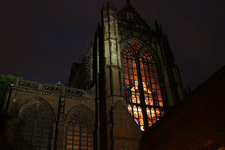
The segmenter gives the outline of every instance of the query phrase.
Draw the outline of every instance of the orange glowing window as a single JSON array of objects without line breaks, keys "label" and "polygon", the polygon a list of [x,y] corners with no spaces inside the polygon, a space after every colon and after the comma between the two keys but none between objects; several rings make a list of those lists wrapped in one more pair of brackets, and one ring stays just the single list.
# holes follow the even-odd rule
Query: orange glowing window
[{"label": "orange glowing window", "polygon": [[140,124],[140,128],[143,132],[144,130],[144,123],[142,111],[141,107],[139,105],[138,110],[138,114],[139,118],[138,116]]},{"label": "orange glowing window", "polygon": [[[160,87],[159,80],[159,76],[157,70],[159,70],[153,58],[150,53],[147,49],[143,49],[143,51],[139,50],[143,46],[136,42],[131,42],[124,46],[121,51],[121,65],[123,70],[124,76],[125,86],[126,100],[128,104],[128,111],[142,131],[145,131],[144,125],[151,126],[164,115],[163,104],[163,99],[161,93],[162,89]],[[144,120],[143,114],[147,116],[148,120]],[[141,109],[144,105],[146,109]],[[135,54],[139,52],[142,53]],[[138,89],[141,88],[142,90]],[[147,110],[144,112],[142,111]]]},{"label": "orange glowing window", "polygon": [[128,110],[132,117],[133,114],[132,113],[132,108],[129,104],[128,106]]},{"label": "orange glowing window", "polygon": [[131,45],[136,52],[137,53],[140,48],[141,47],[143,46],[136,42],[130,42],[129,44]]},{"label": "orange glowing window", "polygon": [[155,61],[153,61],[153,59],[151,55],[147,50],[148,49],[144,49],[144,50],[140,55],[140,69],[142,78],[143,88],[143,92],[145,93],[149,93],[151,95],[145,95],[144,93],[145,102],[146,105],[149,105],[159,107],[163,107],[163,103],[161,93],[160,86],[158,80],[158,75],[156,71],[157,71],[155,63]]}]

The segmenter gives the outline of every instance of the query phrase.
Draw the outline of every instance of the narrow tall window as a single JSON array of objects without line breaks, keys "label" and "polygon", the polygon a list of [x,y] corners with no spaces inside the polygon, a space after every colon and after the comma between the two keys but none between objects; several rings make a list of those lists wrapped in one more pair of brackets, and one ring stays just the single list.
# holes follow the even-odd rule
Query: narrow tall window
[{"label": "narrow tall window", "polygon": [[88,114],[83,110],[81,109],[77,109],[71,113],[68,122],[67,132],[66,141],[66,150],[93,150],[94,146],[93,131],[94,133],[94,125],[92,120]]},{"label": "narrow tall window", "polygon": [[[164,115],[163,104],[160,86],[155,62],[150,54],[146,48],[140,53],[139,49],[143,46],[136,42],[131,42],[129,43],[132,48],[130,48],[126,45],[122,48],[121,53],[121,60],[122,68],[124,72],[125,84],[126,100],[128,104],[129,102],[128,109],[129,113],[133,116],[134,120],[138,125],[143,132],[144,130],[144,123],[148,124],[149,127],[162,117]],[[143,113],[147,114],[147,120],[143,120]],[[142,106],[146,106],[146,112],[143,112]],[[139,90],[140,87],[144,90]],[[142,87],[139,86],[141,82]],[[136,57],[140,55],[140,58]],[[142,96],[145,99],[141,99]],[[137,77],[140,76],[140,78]]]},{"label": "narrow tall window", "polygon": [[[134,120],[140,127],[140,129],[144,131],[144,122],[143,120],[142,109],[140,106],[141,102],[140,98],[139,83],[138,78],[137,67],[134,54],[130,49],[125,48],[121,50],[121,56],[122,54],[121,61],[122,67],[124,71],[125,83],[126,101],[132,105],[127,106],[130,113],[134,118]],[[142,118],[139,117],[141,117],[142,115]],[[133,114],[135,115],[132,115]],[[138,115],[139,114],[141,115]]]},{"label": "narrow tall window", "polygon": [[154,106],[152,107],[150,112],[149,109],[146,109],[147,116],[150,116],[149,113],[151,112],[151,117],[147,117],[148,119],[148,125],[150,126],[156,122],[158,120],[164,115],[164,113],[163,108],[162,110],[163,105],[160,87],[158,77],[158,75],[155,63],[151,55],[147,50],[148,49],[144,49],[140,56],[140,66],[141,76],[143,87],[145,103],[146,106]]}]

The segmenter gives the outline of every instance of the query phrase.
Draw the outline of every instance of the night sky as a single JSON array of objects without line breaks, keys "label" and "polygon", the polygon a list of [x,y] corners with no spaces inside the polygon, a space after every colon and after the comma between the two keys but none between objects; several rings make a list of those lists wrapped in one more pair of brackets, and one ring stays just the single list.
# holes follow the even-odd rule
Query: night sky
[{"label": "night sky", "polygon": [[[40,0],[36,1],[30,0],[4,0],[0,2],[0,53],[0,73],[5,75],[9,74],[33,81],[52,84],[56,84],[59,80],[66,85],[68,81],[72,62],[79,63],[82,56],[85,52],[85,47],[88,41],[93,41],[95,32],[97,28],[97,24],[101,22],[101,9],[103,5],[107,6],[107,1],[103,0],[64,0],[66,1]],[[168,36],[171,48],[174,54],[176,63],[179,68],[183,86],[190,85],[192,90],[201,84],[218,70],[225,64],[225,0],[131,0],[131,4],[151,28],[155,31],[155,19],[162,25],[164,33]],[[126,0],[110,0],[110,5],[114,4],[118,11],[122,9],[126,4]]]}]

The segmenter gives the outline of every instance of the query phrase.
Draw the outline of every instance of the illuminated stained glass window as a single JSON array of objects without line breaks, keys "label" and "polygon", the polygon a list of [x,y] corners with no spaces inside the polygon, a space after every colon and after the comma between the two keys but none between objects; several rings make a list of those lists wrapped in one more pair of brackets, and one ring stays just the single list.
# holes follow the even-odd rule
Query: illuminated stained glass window
[{"label": "illuminated stained glass window", "polygon": [[138,107],[135,105],[133,105],[133,108],[129,103],[128,108],[128,110],[132,117],[133,116],[134,117],[134,121],[139,125],[141,130],[144,131],[144,121],[143,116],[142,109],[139,105]]},{"label": "illuminated stained glass window", "polygon": [[127,102],[140,104],[141,103],[140,98],[140,96],[138,84],[139,84],[138,80],[136,64],[133,54],[133,52],[129,49],[125,49],[121,50],[121,55],[124,57],[121,57],[121,62],[124,72],[125,84],[126,94],[126,98]]},{"label": "illuminated stained glass window", "polygon": [[135,59],[134,54],[130,49],[126,48],[125,48],[121,50],[121,61],[122,67],[124,71],[125,85],[126,97],[126,101],[133,105],[128,105],[128,110],[131,115],[132,116],[133,116],[135,121],[140,127],[144,132],[144,125],[142,109],[139,105],[140,104],[141,104],[140,94],[139,87],[138,75],[137,71],[137,67]]},{"label": "illuminated stained glass window", "polygon": [[129,44],[132,46],[136,53],[138,53],[138,50],[141,49],[139,48],[143,46],[136,42],[130,42]]},{"label": "illuminated stained glass window", "polygon": [[[130,48],[126,45],[122,48],[121,53],[121,60],[122,68],[124,72],[125,85],[126,99],[127,103],[129,103],[128,108],[129,113],[133,116],[134,120],[143,132],[144,130],[144,124],[148,125],[149,127],[153,124],[163,116],[164,116],[163,103],[161,92],[156,65],[154,60],[150,53],[145,48],[141,54],[138,50],[143,46],[136,42],[130,42]],[[147,114],[147,120],[144,120],[143,113]],[[146,112],[143,112],[141,106],[146,108]],[[144,89],[143,92],[138,89],[140,88]],[[138,84],[142,83],[142,87]],[[142,101],[141,97],[145,97]],[[140,58],[136,57],[140,55]],[[140,76],[140,78],[137,77]]]},{"label": "illuminated stained glass window", "polygon": [[153,124],[163,116],[160,112],[164,113],[163,109],[159,107],[163,107],[163,103],[161,93],[156,66],[154,61],[150,53],[149,53],[146,48],[141,54],[140,57],[140,68],[142,80],[144,96],[145,100],[145,105],[148,106],[154,106],[149,110],[150,109],[146,109],[146,111],[148,118],[148,125],[150,126]]}]

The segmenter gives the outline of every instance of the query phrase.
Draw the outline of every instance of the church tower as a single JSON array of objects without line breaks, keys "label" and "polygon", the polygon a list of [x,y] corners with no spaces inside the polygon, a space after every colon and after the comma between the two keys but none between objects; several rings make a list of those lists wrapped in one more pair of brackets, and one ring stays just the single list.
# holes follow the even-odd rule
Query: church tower
[{"label": "church tower", "polygon": [[[99,26],[96,32],[94,56],[94,64],[96,64],[95,72],[95,81],[97,86],[96,89],[96,110],[97,110],[96,114],[98,114],[98,118],[100,129],[101,149],[110,149],[112,142],[112,136],[111,134],[113,126],[113,120],[115,115],[112,112],[112,108],[118,100],[126,104],[124,99],[125,93],[123,76],[123,72],[121,67],[120,56],[120,47],[118,38],[119,36],[118,27],[117,14],[114,8],[110,7],[108,3],[106,8],[102,7],[102,26]],[[102,143],[103,138],[106,141]]]},{"label": "church tower", "polygon": [[[167,37],[163,32],[161,25],[160,28],[155,20],[156,31],[151,29],[134,9],[129,0],[127,0],[127,3],[118,14],[115,7],[110,5],[108,1],[107,6],[102,8],[102,24],[98,26],[95,37],[95,42],[93,47],[94,81],[96,85],[96,139],[99,146],[101,145],[101,149],[119,149],[124,148],[133,149],[134,147],[138,147],[138,144],[133,144],[132,148],[125,144],[128,139],[141,138],[142,132],[149,128],[167,112],[183,99],[183,92],[181,80],[179,73],[178,67],[175,63],[174,57],[169,45]],[[126,142],[120,144],[118,139]],[[128,132],[136,132],[136,135],[133,135]],[[130,114],[130,116],[126,116],[127,110]],[[121,123],[122,120],[130,120],[125,122]],[[119,112],[116,110],[120,108]],[[117,132],[121,130],[124,132]],[[123,106],[126,110],[122,109]]]}]

